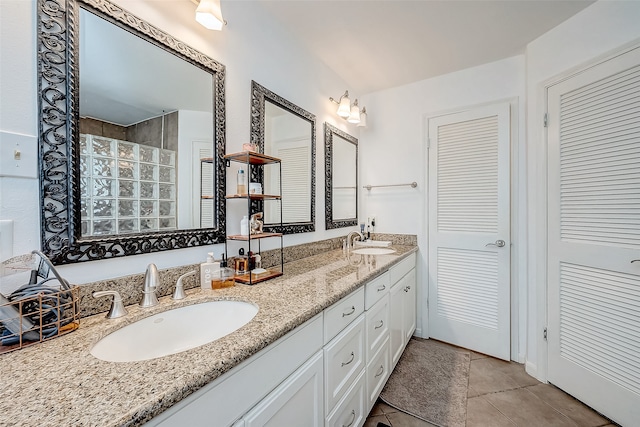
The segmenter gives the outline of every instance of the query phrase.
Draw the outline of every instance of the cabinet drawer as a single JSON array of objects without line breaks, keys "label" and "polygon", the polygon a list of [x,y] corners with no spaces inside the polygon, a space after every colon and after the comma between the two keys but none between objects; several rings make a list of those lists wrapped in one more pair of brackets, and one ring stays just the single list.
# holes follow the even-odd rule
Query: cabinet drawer
[{"label": "cabinet drawer", "polygon": [[381,392],[390,374],[390,359],[389,338],[387,337],[385,341],[369,363],[366,370],[366,382],[367,398],[366,407],[367,413],[370,411]]},{"label": "cabinet drawer", "polygon": [[322,427],[324,422],[323,409],[323,368],[322,359],[324,354],[320,351],[300,368],[243,417],[245,427],[279,427],[289,425],[293,426]]},{"label": "cabinet drawer", "polygon": [[389,335],[389,295],[388,293],[377,302],[371,309],[366,311],[365,316],[365,325],[366,333],[365,337],[366,341],[366,359],[368,363],[384,342]]},{"label": "cabinet drawer", "polygon": [[355,319],[364,311],[364,290],[362,287],[342,299],[324,311],[324,344],[328,343],[335,336]]},{"label": "cabinet drawer", "polygon": [[386,294],[388,294],[390,286],[389,276],[389,272],[386,272],[366,284],[365,289],[365,309],[368,310],[379,300]]},{"label": "cabinet drawer", "polygon": [[393,286],[405,275],[412,269],[415,268],[416,262],[416,256],[414,252],[406,258],[390,268],[389,270],[391,287]]},{"label": "cabinet drawer", "polygon": [[360,315],[356,320],[337,336],[324,348],[325,373],[325,413],[329,413],[344,395],[359,374],[365,366],[364,315]]},{"label": "cabinet drawer", "polygon": [[325,427],[355,427],[363,425],[368,414],[366,410],[365,379],[365,372],[363,370],[345,396],[340,402],[335,409],[327,418]]}]

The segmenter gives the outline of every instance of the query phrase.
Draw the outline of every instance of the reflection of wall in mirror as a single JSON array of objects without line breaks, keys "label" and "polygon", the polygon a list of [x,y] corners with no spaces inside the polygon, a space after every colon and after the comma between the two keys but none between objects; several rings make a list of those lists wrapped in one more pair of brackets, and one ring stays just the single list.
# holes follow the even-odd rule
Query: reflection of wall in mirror
[{"label": "reflection of wall in mirror", "polygon": [[88,134],[132,142],[139,144],[145,145],[177,151],[178,145],[178,112],[175,111],[171,113],[141,121],[127,126],[123,126],[88,117],[84,117],[80,118],[80,133]]},{"label": "reflection of wall in mirror", "polygon": [[[309,222],[311,218],[311,123],[290,113],[270,118],[268,107],[272,104],[266,103],[264,153],[281,159],[282,175],[282,223]],[[265,194],[279,194],[279,184],[277,167],[265,167]],[[280,210],[276,202],[265,202],[265,224],[280,223]]]},{"label": "reflection of wall in mirror", "polygon": [[202,196],[215,196],[215,163],[201,163],[200,159],[206,157],[213,157],[214,147],[212,138],[213,132],[213,115],[209,112],[180,110],[179,115],[178,137],[179,145],[179,152],[186,155],[179,156],[178,171],[178,224],[178,229],[203,228],[215,228],[215,199],[203,199]]},{"label": "reflection of wall in mirror", "polygon": [[331,172],[332,186],[332,220],[343,220],[356,218],[357,179],[356,152],[356,145],[334,134],[332,148],[332,168]]}]

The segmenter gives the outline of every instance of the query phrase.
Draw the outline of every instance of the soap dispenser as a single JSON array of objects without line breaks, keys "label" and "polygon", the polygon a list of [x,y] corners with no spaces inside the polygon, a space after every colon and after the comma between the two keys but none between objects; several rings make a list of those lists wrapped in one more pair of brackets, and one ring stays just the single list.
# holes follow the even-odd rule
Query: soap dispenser
[{"label": "soap dispenser", "polygon": [[221,289],[229,287],[235,286],[235,270],[227,266],[227,262],[223,253],[222,260],[220,264],[220,269],[219,274],[215,276],[212,282],[212,289]]},{"label": "soap dispenser", "polygon": [[200,281],[201,289],[205,289],[208,290],[212,289],[212,281],[215,275],[219,275],[220,269],[220,262],[215,261],[213,253],[208,253],[207,260],[200,265]]}]

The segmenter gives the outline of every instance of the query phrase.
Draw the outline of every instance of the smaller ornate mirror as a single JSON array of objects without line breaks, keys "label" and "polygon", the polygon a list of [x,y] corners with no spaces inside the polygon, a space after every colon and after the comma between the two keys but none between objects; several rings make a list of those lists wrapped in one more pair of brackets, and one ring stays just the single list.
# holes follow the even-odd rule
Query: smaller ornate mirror
[{"label": "smaller ornate mirror", "polygon": [[332,229],[357,225],[358,211],[357,204],[358,173],[357,169],[358,157],[358,139],[329,124],[325,123],[324,127],[325,143],[325,195],[326,229]]},{"label": "smaller ornate mirror", "polygon": [[264,207],[256,206],[255,211],[264,211],[264,227],[266,231],[289,234],[315,231],[315,115],[305,110],[253,81],[252,82],[251,123],[251,142],[257,145],[260,152],[281,159],[281,176],[269,175],[269,171],[265,171],[263,176],[257,171],[252,171],[251,180],[263,183],[265,194],[279,194],[280,180],[282,184],[282,220],[278,208],[271,209],[266,203]]}]

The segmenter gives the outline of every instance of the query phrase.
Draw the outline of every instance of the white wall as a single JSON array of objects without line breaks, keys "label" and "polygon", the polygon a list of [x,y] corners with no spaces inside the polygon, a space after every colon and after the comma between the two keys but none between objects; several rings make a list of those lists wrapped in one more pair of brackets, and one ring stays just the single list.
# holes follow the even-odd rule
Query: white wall
[{"label": "white wall", "polygon": [[[293,36],[284,32],[273,20],[264,18],[268,15],[258,2],[223,2],[223,13],[228,25],[220,32],[208,31],[194,21],[195,5],[191,1],[171,2],[148,0],[115,0],[121,6],[220,62],[226,66],[227,152],[239,151],[243,142],[248,142],[250,133],[250,91],[252,79],[285,98],[316,115],[316,155],[316,232],[284,237],[285,245],[298,244],[346,234],[348,229],[324,231],[324,175],[322,122],[327,121],[348,132],[357,135],[355,127],[347,127],[346,122],[336,120],[333,106],[328,98],[344,91],[347,85],[323,64],[303,50]],[[35,150],[37,146],[36,31],[36,0],[0,0],[1,71],[0,88],[0,131],[28,135],[33,154],[31,162],[36,162]],[[40,247],[39,198],[37,177],[33,174],[26,178],[15,178],[4,176],[0,177],[0,219],[14,219],[13,255],[27,252]],[[162,268],[204,261],[207,252],[213,250],[218,254],[223,251],[223,244],[212,247],[193,248],[64,266],[60,268],[63,275],[75,284],[142,272],[150,261]],[[2,138],[2,156],[12,152],[12,138]],[[236,184],[232,172],[228,181],[230,187]],[[229,218],[231,224],[239,222]]]},{"label": "white wall", "polygon": [[[361,198],[360,222],[364,222],[370,214],[376,216],[376,232],[387,232],[417,234],[420,253],[418,270],[419,292],[418,328],[423,337],[427,335],[426,297],[427,287],[427,231],[426,212],[427,190],[426,171],[427,159],[424,122],[426,117],[467,108],[471,106],[506,100],[514,102],[512,113],[516,116],[515,128],[517,132],[524,133],[525,66],[524,55],[511,58],[399,87],[363,96],[361,105],[366,105],[368,114],[368,127],[361,130],[359,142],[360,158],[360,182],[364,185],[378,185],[417,182],[418,188],[405,187],[365,190]],[[516,133],[513,139],[514,163],[513,171],[515,188],[524,185],[523,159],[519,155],[524,142],[523,136]],[[519,239],[523,233],[516,228],[512,236],[516,261],[522,257],[520,249],[523,245]],[[522,343],[515,342],[513,357],[524,360],[524,333],[521,333]],[[525,292],[523,273],[518,269],[514,280],[517,284],[514,292]],[[517,329],[524,324],[524,314],[515,307],[516,319],[523,318],[513,326]],[[516,198],[514,209],[516,213],[525,211],[521,200]],[[515,224],[526,224],[522,219]]]},{"label": "white wall", "polygon": [[599,1],[532,42],[527,47],[527,129],[528,192],[529,220],[528,277],[528,313],[527,372],[544,381],[547,374],[547,347],[542,335],[546,319],[546,184],[546,144],[542,118],[545,111],[544,86],[570,74],[574,70],[603,56],[607,56],[629,43],[640,43],[640,1]]}]

